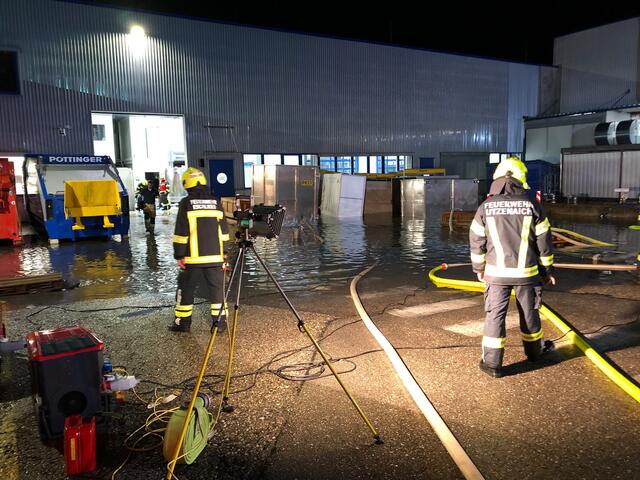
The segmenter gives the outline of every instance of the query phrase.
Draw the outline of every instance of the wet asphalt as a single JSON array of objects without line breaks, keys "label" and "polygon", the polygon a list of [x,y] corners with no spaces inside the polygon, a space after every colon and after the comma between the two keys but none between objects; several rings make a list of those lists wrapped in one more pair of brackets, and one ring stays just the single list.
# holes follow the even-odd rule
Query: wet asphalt
[{"label": "wet asphalt", "polygon": [[[220,414],[211,443],[192,465],[176,468],[178,479],[232,478],[253,479],[446,479],[463,477],[401,384],[388,361],[359,318],[349,295],[350,278],[386,250],[420,248],[420,232],[409,227],[386,244],[382,227],[362,244],[347,241],[357,227],[318,246],[307,236],[307,251],[317,247],[325,257],[369,251],[344,266],[319,267],[286,258],[264,246],[257,246],[323,350],[331,357],[345,384],[385,441],[375,446],[372,435],[334,378],[317,364],[319,358],[306,335],[298,330],[296,320],[255,262],[250,260],[241,299],[231,395],[234,412]],[[427,261],[401,263],[402,255],[383,261],[360,282],[358,289],[366,310],[394,347],[486,479],[597,478],[636,478],[640,472],[640,407],[602,374],[546,320],[543,324],[547,338],[557,338],[557,348],[535,365],[525,361],[516,323],[509,323],[504,378],[492,379],[478,369],[483,311],[479,294],[436,288],[426,281]],[[174,334],[165,329],[172,318],[174,265],[164,242],[171,229],[168,221],[154,240],[139,236],[141,219],[135,219],[126,260],[111,256],[92,245],[73,246],[74,255],[85,255],[81,265],[68,268],[79,277],[80,287],[66,292],[10,297],[9,334],[16,339],[35,329],[84,324],[105,342],[105,357],[143,381],[135,392],[128,392],[99,435],[98,471],[82,478],[108,479],[129,456],[115,479],[160,479],[166,470],[157,437],[147,438],[137,446],[148,450],[130,453],[122,444],[135,442],[139,435],[128,438],[150,415],[149,401],[175,393],[174,406],[187,399],[209,339],[206,300],[196,306],[194,327],[190,334]],[[558,285],[545,291],[544,301],[588,336],[589,340],[631,376],[640,380],[640,280],[637,274],[558,271]],[[65,479],[63,454],[39,441],[26,353],[4,354],[0,383],[0,479]],[[226,331],[216,340],[203,387],[217,405],[228,354],[228,337]],[[428,314],[428,307],[446,301],[451,309]],[[97,274],[106,257],[110,262],[106,281]],[[441,233],[441,240],[464,245],[464,235],[452,239]],[[471,279],[467,270],[450,274]]]}]

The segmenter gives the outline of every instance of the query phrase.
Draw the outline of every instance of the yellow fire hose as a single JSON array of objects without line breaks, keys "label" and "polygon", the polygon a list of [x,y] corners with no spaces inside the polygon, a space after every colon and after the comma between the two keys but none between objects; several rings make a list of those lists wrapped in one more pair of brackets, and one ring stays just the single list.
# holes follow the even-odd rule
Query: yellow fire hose
[{"label": "yellow fire hose", "polygon": [[[635,400],[640,403],[640,386],[623,371],[619,369],[616,365],[611,363],[592,347],[584,336],[566,320],[562,318],[543,303],[540,309],[540,313],[549,320],[575,345],[612,381]],[[480,292],[484,292],[484,284],[480,282],[476,281],[449,279],[438,277],[436,273],[445,269],[470,265],[463,262],[463,264],[443,264],[432,269],[429,273],[429,278],[434,285],[441,287]]]},{"label": "yellow fire hose", "polygon": [[583,241],[591,246],[605,246],[610,247],[614,246],[613,244],[601,241],[587,236],[576,232],[561,228],[555,227],[551,227],[552,232],[557,233],[564,234],[578,239]]}]

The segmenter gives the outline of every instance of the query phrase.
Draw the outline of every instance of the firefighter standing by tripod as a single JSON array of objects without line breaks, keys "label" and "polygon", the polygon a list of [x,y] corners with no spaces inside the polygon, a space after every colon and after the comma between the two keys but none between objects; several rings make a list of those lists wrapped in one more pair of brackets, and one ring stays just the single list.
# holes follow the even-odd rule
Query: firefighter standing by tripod
[{"label": "firefighter standing by tripod", "polygon": [[[224,255],[223,242],[229,240],[228,228],[223,211],[207,186],[206,178],[200,170],[189,167],[182,176],[182,184],[188,194],[179,204],[173,240],[174,256],[181,270],[178,277],[178,287],[176,295],[175,319],[168,329],[178,332],[188,332],[191,327],[195,289],[198,281],[203,275],[209,289],[211,305],[210,313],[213,321],[218,318],[219,311],[223,308],[224,291]],[[226,319],[226,306],[221,318]]]},{"label": "firefighter standing by tripod", "polygon": [[555,284],[555,278],[551,275],[553,263],[551,226],[541,206],[529,197],[526,177],[527,169],[524,163],[516,157],[509,157],[501,162],[496,169],[490,191],[490,196],[478,209],[471,226],[469,235],[472,265],[480,281],[485,283],[484,295],[486,316],[482,344],[481,370],[493,377],[501,377],[506,335],[505,321],[512,289],[514,290],[520,319],[520,328],[525,354],[530,361],[537,361],[543,350],[543,334],[539,314],[543,283]]}]

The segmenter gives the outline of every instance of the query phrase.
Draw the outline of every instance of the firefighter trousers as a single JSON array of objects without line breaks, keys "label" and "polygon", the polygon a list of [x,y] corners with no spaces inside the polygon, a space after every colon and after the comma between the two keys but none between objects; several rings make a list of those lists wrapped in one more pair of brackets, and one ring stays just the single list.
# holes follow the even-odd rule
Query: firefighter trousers
[{"label": "firefighter trousers", "polygon": [[155,226],[156,212],[156,208],[155,204],[144,204],[143,210],[144,216],[145,228],[147,232],[154,233]]},{"label": "firefighter trousers", "polygon": [[[176,303],[175,310],[176,324],[190,326],[193,311],[195,290],[198,282],[204,279],[208,289],[209,299],[211,303],[210,312],[212,321],[218,318],[218,315],[223,306],[224,298],[224,272],[221,267],[194,267],[188,266],[180,272],[178,278],[178,288],[176,294]],[[226,305],[222,313],[220,326],[224,326],[227,315]]]},{"label": "firefighter trousers", "polygon": [[537,360],[542,352],[543,336],[539,312],[542,295],[542,285],[520,285],[512,286],[492,284],[486,284],[484,295],[486,317],[484,327],[484,334],[482,342],[482,357],[484,364],[492,368],[498,368],[502,366],[506,336],[506,328],[505,324],[511,293],[514,289],[519,317],[521,335],[526,356],[533,361]]}]

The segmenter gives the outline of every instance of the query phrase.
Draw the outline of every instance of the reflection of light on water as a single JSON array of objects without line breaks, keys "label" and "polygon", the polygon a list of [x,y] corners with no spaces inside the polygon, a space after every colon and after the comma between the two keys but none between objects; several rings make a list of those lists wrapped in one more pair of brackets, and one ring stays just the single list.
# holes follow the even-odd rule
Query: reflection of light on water
[{"label": "reflection of light on water", "polygon": [[[384,286],[416,283],[433,266],[443,262],[469,262],[468,231],[464,229],[450,233],[448,228],[440,225],[440,212],[428,212],[420,218],[393,218],[389,215],[368,217],[361,221],[320,220],[314,233],[307,229],[295,237],[293,229],[284,229],[280,238],[273,240],[258,238],[255,242],[255,249],[285,290],[307,290],[311,295],[319,290],[341,292],[351,279],[366,266],[378,261],[377,274],[384,278]],[[121,242],[97,240],[62,242],[57,249],[43,244],[22,248],[0,247],[0,276],[33,275],[60,272],[65,278],[80,281],[80,287],[63,294],[60,301],[69,301],[86,298],[120,297],[148,292],[174,294],[178,271],[173,255],[172,244],[174,213],[157,218],[155,237],[145,236],[142,216],[132,215],[130,240]],[[558,225],[599,239],[616,243],[616,249],[632,252],[640,249],[640,233],[612,225],[562,223]],[[274,288],[255,258],[251,254],[247,256],[243,283],[250,289],[273,292]],[[232,261],[237,251],[236,245],[232,241],[226,245]]]}]

